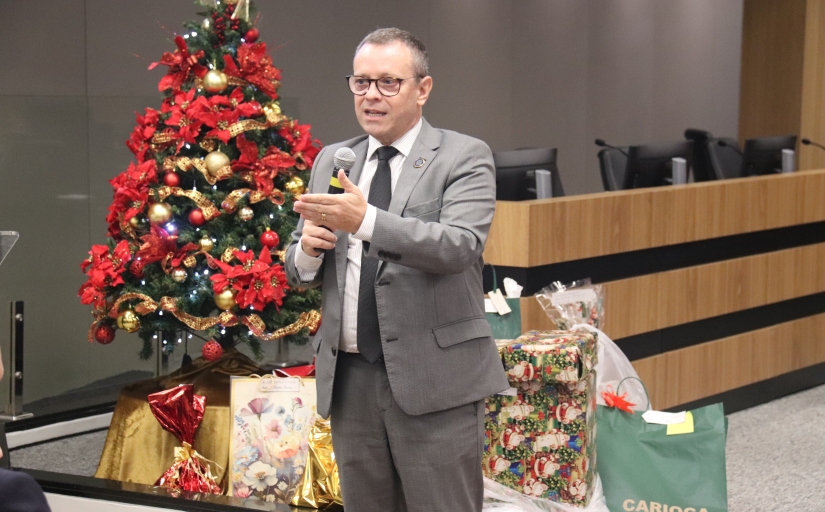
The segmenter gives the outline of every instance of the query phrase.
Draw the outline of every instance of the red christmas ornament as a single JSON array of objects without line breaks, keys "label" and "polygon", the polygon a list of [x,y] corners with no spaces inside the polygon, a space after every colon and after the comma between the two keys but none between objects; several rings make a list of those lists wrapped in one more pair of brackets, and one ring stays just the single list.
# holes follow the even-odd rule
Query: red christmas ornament
[{"label": "red christmas ornament", "polygon": [[253,43],[258,39],[259,35],[259,31],[254,27],[247,31],[244,37],[245,41],[251,43]]},{"label": "red christmas ornament", "polygon": [[166,186],[173,187],[177,187],[180,183],[180,179],[176,172],[168,172],[163,176],[163,181]]},{"label": "red christmas ornament", "polygon": [[268,229],[260,235],[260,241],[262,245],[268,248],[275,248],[278,246],[280,241],[279,236],[276,232],[272,231]]},{"label": "red christmas ornament", "polygon": [[105,323],[101,323],[95,328],[94,333],[95,340],[100,343],[105,345],[110,343],[114,340],[115,336],[115,330],[110,325]]},{"label": "red christmas ornament", "polygon": [[223,350],[221,346],[217,341],[211,340],[204,344],[202,348],[202,354],[204,359],[208,361],[215,361],[219,359],[223,354]]},{"label": "red christmas ornament", "polygon": [[198,227],[203,225],[206,220],[202,210],[200,208],[196,208],[191,210],[188,217],[189,223],[194,226]]}]

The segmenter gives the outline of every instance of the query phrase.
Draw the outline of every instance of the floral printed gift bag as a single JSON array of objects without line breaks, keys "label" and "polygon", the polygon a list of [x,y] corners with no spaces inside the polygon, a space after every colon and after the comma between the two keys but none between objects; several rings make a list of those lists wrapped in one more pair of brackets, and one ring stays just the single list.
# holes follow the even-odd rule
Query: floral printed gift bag
[{"label": "floral printed gift bag", "polygon": [[304,474],[307,470],[310,435],[317,420],[315,379],[295,377],[277,378],[268,374],[262,378],[254,377],[231,377],[231,404],[233,415],[232,434],[230,440],[230,486],[228,494],[235,497],[289,504],[300,490]]}]

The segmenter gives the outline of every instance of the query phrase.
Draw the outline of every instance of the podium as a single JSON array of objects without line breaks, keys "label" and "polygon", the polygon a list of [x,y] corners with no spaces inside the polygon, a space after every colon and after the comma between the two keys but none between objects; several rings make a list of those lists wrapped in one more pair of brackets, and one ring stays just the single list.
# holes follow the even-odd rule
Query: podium
[{"label": "podium", "polygon": [[[4,408],[0,410],[0,421],[15,421],[34,416],[30,413],[22,412],[23,392],[23,301],[11,302],[10,336],[9,359],[9,366],[6,372],[8,376],[9,395],[8,402]],[[0,231],[0,265],[19,238],[19,233],[12,231]]]}]

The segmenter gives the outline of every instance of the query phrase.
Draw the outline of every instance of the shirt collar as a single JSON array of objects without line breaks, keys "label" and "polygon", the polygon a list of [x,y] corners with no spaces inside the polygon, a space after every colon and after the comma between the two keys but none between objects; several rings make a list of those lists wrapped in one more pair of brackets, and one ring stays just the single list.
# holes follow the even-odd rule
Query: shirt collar
[{"label": "shirt collar", "polygon": [[[420,117],[417,123],[407,132],[397,140],[390,145],[394,147],[405,157],[408,156],[412,149],[412,147],[419,134],[423,124],[423,117]],[[384,146],[377,139],[370,135],[368,138],[368,144],[367,161],[369,161],[373,156],[378,148]]]}]

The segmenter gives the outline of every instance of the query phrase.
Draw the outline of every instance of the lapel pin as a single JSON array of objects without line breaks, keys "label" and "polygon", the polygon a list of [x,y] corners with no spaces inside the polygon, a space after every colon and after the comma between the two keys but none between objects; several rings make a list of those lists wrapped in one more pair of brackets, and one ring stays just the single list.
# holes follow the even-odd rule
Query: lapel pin
[{"label": "lapel pin", "polygon": [[419,168],[423,166],[426,162],[426,160],[422,158],[419,157],[414,163],[413,165],[415,168]]}]

